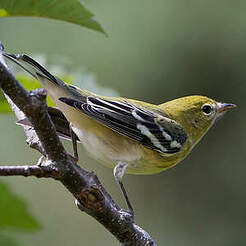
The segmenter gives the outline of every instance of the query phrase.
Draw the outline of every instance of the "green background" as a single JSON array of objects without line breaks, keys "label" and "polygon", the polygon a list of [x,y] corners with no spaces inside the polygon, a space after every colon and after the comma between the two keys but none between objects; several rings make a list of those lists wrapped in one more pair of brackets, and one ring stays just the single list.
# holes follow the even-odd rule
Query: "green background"
[{"label": "green background", "polygon": [[[237,109],[229,113],[212,128],[202,141],[181,164],[161,174],[150,176],[136,176],[126,175],[124,182],[136,212],[136,223],[148,231],[158,244],[172,246],[245,245],[246,211],[245,121],[246,91],[246,1],[159,0],[151,1],[145,0],[125,1],[101,0],[84,0],[86,6],[93,12],[108,34],[108,38],[101,34],[72,24],[51,20],[32,18],[8,18],[0,19],[1,40],[5,46],[6,51],[17,53],[38,54],[46,54],[49,58],[66,59],[77,69],[85,68],[94,73],[100,86],[113,88],[122,96],[158,103],[186,95],[197,94],[206,95],[220,101],[232,102],[238,105]],[[57,182],[51,180],[31,178],[12,177],[0,179],[10,184],[13,190],[27,199],[31,211],[40,221],[42,228],[38,233],[22,234],[15,231],[16,235],[26,246],[57,245],[61,246],[72,245],[117,245],[117,241],[98,223],[75,207],[72,196]],[[23,130],[15,124],[15,117],[8,114],[1,114],[0,119],[0,130],[1,142],[0,149],[1,165],[34,164],[39,156],[26,145]],[[94,170],[113,197],[124,207],[124,202],[114,181],[111,170],[99,165],[88,157],[81,148],[80,157],[87,169]],[[71,151],[70,143],[65,142],[66,147]]]}]

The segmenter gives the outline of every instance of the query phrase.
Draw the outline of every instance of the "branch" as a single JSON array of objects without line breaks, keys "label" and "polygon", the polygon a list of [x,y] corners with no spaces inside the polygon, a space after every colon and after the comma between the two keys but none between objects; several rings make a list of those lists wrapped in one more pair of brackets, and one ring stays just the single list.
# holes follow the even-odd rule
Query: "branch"
[{"label": "branch", "polygon": [[[38,178],[44,177],[48,178],[49,177],[55,177],[56,173],[53,169],[48,166],[46,167],[41,167],[37,165],[33,165],[29,166],[28,165],[24,166],[0,166],[0,176],[23,176],[27,177],[30,176],[34,176]],[[58,178],[58,175],[57,176]]]},{"label": "branch", "polygon": [[19,110],[14,110],[18,118],[21,110],[30,121],[33,127],[33,131],[28,128],[24,130],[30,139],[30,136],[35,138],[34,147],[42,153],[47,159],[35,166],[4,166],[0,167],[0,176],[20,175],[25,176],[48,177],[58,180],[69,190],[76,199],[77,206],[80,210],[85,212],[93,217],[99,222],[118,239],[122,246],[157,246],[152,239],[147,233],[135,224],[129,213],[118,206],[101,184],[96,175],[92,172],[88,172],[80,167],[72,161],[60,141],[53,124],[47,112],[46,99],[46,90],[40,89],[29,92],[19,83],[9,71],[2,57],[0,57],[0,86],[4,92],[12,101],[10,104],[13,109],[16,105]]}]

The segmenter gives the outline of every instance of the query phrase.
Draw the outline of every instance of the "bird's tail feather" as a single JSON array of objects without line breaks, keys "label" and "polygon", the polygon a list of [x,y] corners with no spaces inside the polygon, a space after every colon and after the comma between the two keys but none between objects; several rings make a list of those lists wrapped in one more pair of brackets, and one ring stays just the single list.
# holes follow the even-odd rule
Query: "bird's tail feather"
[{"label": "bird's tail feather", "polygon": [[3,54],[4,56],[17,64],[25,70],[42,83],[42,81],[47,80],[53,84],[59,86],[63,86],[64,84],[64,82],[59,79],[46,70],[46,69],[33,59],[30,57],[24,54],[18,54],[18,55],[7,53],[4,52]]},{"label": "bird's tail feather", "polygon": [[87,93],[79,92],[77,88],[75,86],[69,85],[64,82],[55,76],[53,75],[37,62],[35,60],[28,56],[24,54],[20,55],[11,54],[9,53],[3,52],[4,57],[5,57],[17,64],[25,70],[40,82],[42,86],[43,87],[47,90],[48,94],[55,103],[56,103],[59,98],[62,97],[69,97],[84,101],[87,95]]}]

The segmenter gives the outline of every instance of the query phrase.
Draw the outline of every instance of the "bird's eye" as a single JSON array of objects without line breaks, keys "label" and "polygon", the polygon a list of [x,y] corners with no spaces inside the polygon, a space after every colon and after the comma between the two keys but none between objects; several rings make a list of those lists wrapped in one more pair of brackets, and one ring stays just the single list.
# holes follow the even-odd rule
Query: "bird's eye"
[{"label": "bird's eye", "polygon": [[211,105],[207,104],[206,104],[202,106],[202,112],[203,110],[204,114],[209,115],[211,114],[213,109],[212,109]]}]

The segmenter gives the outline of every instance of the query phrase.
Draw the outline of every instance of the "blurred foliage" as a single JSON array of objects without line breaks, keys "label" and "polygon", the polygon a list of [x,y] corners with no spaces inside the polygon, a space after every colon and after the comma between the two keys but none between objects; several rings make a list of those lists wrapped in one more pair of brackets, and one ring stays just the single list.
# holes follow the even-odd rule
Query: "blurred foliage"
[{"label": "blurred foliage", "polygon": [[0,112],[11,112],[11,110],[7,101],[5,97],[4,96],[3,92],[1,90],[0,93]]},{"label": "blurred foliage", "polygon": [[20,244],[16,241],[8,236],[0,234],[0,245],[3,246],[20,246]]},{"label": "blurred foliage", "polygon": [[94,30],[105,33],[101,26],[93,17],[94,15],[88,10],[87,10],[79,0],[61,0],[57,1],[43,0],[42,1],[38,0],[14,0],[8,1],[4,0],[0,0],[0,17],[26,16],[50,18],[69,22],[83,26],[88,28]]},{"label": "blurred foliage", "polygon": [[33,230],[31,231],[36,230],[40,228],[40,226],[37,220],[32,216],[30,214],[28,211],[27,205],[25,201],[11,192],[9,188],[8,188],[6,184],[0,183],[0,196],[1,200],[0,205],[0,228],[3,229],[8,228],[12,228],[20,230],[29,230],[27,231]]},{"label": "blurred foliage", "polygon": [[[39,222],[29,213],[27,205],[25,201],[18,196],[12,193],[6,184],[0,183],[0,200],[1,198],[0,207],[0,229],[3,233],[3,230],[10,229],[29,231],[35,231],[40,228]],[[19,244],[13,239],[0,233],[0,245],[7,246],[18,246]]]}]

